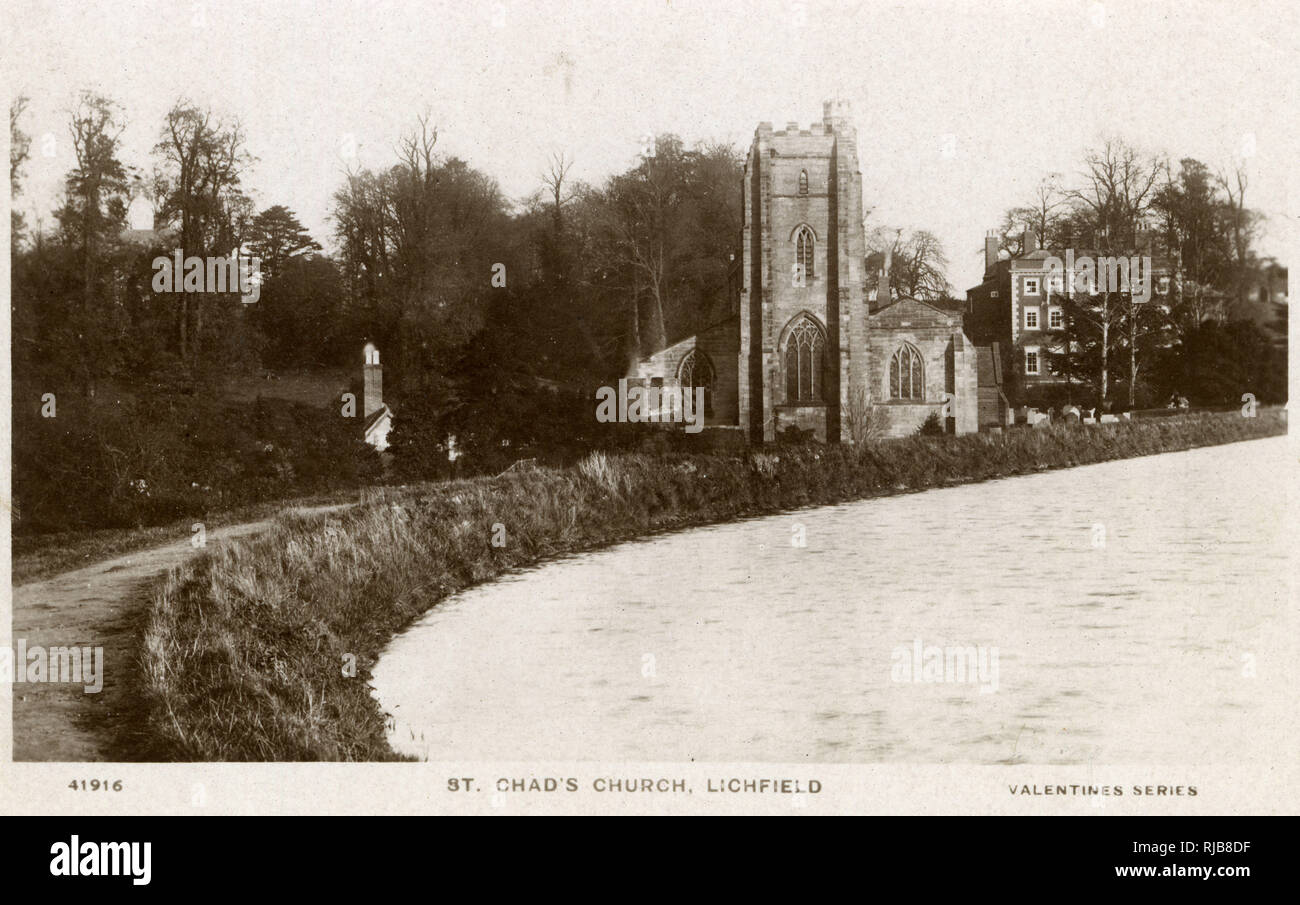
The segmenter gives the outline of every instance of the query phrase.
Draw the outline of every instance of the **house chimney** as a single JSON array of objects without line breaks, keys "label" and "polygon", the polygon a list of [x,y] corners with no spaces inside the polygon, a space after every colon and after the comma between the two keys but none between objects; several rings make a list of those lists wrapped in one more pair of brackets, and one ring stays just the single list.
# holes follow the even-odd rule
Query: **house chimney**
[{"label": "house chimney", "polygon": [[382,371],[378,350],[373,343],[367,343],[364,350],[365,359],[363,369],[363,418],[369,418],[369,416],[383,407],[382,390]]},{"label": "house chimney", "polygon": [[1028,255],[1038,250],[1038,237],[1036,232],[1031,226],[1027,225],[1024,232],[1023,243],[1024,247],[1023,254]]},{"label": "house chimney", "polygon": [[889,304],[891,300],[890,271],[892,260],[892,247],[886,249],[877,288],[876,298],[877,306],[882,307]]},{"label": "house chimney", "polygon": [[985,253],[986,275],[993,271],[996,265],[998,258],[998,238],[995,231],[990,230],[986,232],[985,245]]}]

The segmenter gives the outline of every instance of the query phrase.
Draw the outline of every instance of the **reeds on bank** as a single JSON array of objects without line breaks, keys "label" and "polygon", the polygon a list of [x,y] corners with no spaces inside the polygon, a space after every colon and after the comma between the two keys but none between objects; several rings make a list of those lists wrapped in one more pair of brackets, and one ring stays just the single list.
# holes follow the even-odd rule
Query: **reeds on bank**
[{"label": "reeds on bank", "polygon": [[154,595],[143,632],[136,680],[147,715],[148,740],[136,756],[161,760],[393,760],[385,738],[384,717],[368,689],[368,672],[388,640],[419,614],[460,589],[545,559],[662,531],[803,507],[1276,435],[1287,431],[1283,412],[1261,409],[1256,418],[1220,413],[1100,425],[1065,425],[961,436],[919,437],[843,446],[776,447],[729,455],[610,455],[595,452],[574,469],[518,469],[500,476],[396,490],[333,517],[284,517],[266,535],[216,547],[172,573]]}]

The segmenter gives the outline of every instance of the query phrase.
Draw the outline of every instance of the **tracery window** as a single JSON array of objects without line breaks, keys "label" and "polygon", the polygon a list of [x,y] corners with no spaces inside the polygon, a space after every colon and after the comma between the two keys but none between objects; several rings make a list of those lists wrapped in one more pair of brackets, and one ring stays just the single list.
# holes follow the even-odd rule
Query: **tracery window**
[{"label": "tracery window", "polygon": [[788,332],[784,356],[786,397],[787,403],[818,403],[823,401],[825,376],[823,372],[825,345],[824,335],[819,325],[805,313]]},{"label": "tracery window", "polygon": [[924,375],[922,358],[915,348],[909,345],[904,345],[895,352],[890,362],[890,399],[911,399],[920,400],[924,398]]},{"label": "tracery window", "polygon": [[716,375],[714,366],[706,353],[697,349],[690,352],[683,358],[678,370],[678,380],[683,392],[693,392],[696,387],[704,388],[704,414],[709,415],[712,411],[712,396]]}]

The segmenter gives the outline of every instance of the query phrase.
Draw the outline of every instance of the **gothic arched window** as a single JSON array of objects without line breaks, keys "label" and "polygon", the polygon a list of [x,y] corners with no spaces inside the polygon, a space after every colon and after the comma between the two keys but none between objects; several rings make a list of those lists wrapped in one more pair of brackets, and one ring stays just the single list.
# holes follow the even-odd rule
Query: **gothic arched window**
[{"label": "gothic arched window", "polygon": [[890,365],[890,399],[909,399],[922,400],[924,396],[924,375],[922,358],[915,348],[905,344],[894,353]]},{"label": "gothic arched window", "polygon": [[801,170],[798,182],[798,195],[808,195],[808,175],[806,170]]},{"label": "gothic arched window", "polygon": [[692,350],[683,359],[679,367],[679,381],[683,387],[703,387],[707,389],[712,388],[715,378],[715,370],[707,354],[699,350]]},{"label": "gothic arched window", "polygon": [[802,225],[796,229],[794,236],[796,255],[796,263],[800,268],[805,285],[811,282],[814,276],[814,260],[815,238],[811,228],[806,225]]},{"label": "gothic arched window", "polygon": [[786,403],[822,403],[825,378],[823,373],[825,340],[821,327],[807,314],[801,316],[788,332],[784,354]]},{"label": "gothic arched window", "polygon": [[692,350],[683,359],[678,370],[678,380],[683,392],[693,392],[696,387],[704,388],[704,414],[711,414],[713,386],[716,378],[716,372],[712,363],[707,354],[700,350]]}]

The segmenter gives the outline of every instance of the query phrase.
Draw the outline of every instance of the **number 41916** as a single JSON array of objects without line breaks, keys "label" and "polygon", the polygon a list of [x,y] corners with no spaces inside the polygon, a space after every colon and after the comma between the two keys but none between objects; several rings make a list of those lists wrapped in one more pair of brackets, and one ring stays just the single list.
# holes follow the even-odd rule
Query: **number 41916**
[{"label": "number 41916", "polygon": [[69,789],[76,791],[97,791],[104,790],[121,791],[123,787],[123,781],[119,779],[110,783],[106,780],[102,781],[97,779],[93,779],[89,781],[83,780],[74,780],[69,783]]}]

